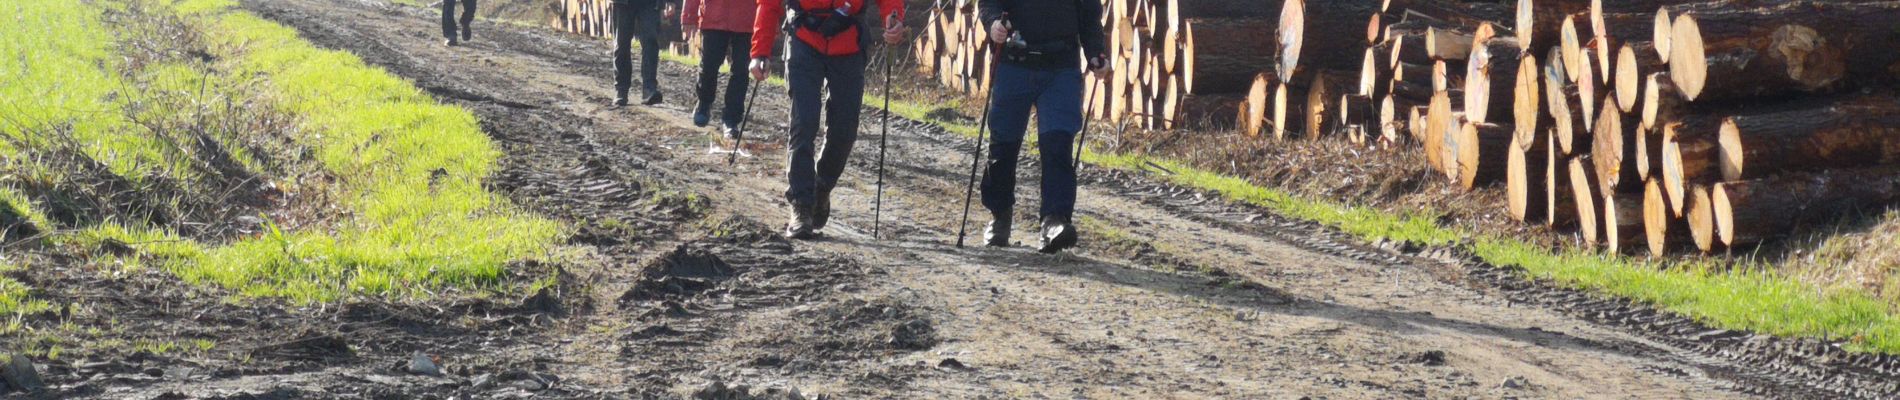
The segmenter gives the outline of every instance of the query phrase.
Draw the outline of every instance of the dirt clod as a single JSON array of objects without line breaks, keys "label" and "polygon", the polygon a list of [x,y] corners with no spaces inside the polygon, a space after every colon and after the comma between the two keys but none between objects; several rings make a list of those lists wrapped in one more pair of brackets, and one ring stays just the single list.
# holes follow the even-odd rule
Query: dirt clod
[{"label": "dirt clod", "polygon": [[0,366],[0,381],[4,381],[5,385],[24,391],[33,391],[43,388],[44,385],[34,364],[24,356],[14,355],[7,355],[5,364]]}]

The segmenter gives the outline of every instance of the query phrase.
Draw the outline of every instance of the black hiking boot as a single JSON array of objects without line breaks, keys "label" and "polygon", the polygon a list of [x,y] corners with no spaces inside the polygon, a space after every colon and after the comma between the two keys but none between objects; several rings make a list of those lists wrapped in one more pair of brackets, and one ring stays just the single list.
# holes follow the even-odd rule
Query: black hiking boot
[{"label": "black hiking boot", "polygon": [[692,117],[693,124],[697,127],[705,127],[709,125],[711,116],[710,104],[705,102],[700,102],[695,108]]},{"label": "black hiking boot", "polygon": [[1078,235],[1068,217],[1054,216],[1048,216],[1042,220],[1041,245],[1036,251],[1047,254],[1053,254],[1073,247],[1077,244]]},{"label": "black hiking boot", "polygon": [[988,225],[984,233],[984,245],[991,247],[1006,247],[1010,246],[1010,240],[1012,220],[1012,216],[1006,213],[992,215],[993,219]]},{"label": "black hiking boot", "polygon": [[454,47],[458,46],[458,41],[454,38],[449,38],[444,41],[445,46]]},{"label": "black hiking boot", "polygon": [[468,25],[463,25],[461,32],[461,40],[465,42],[472,40],[472,27]]},{"label": "black hiking boot", "polygon": [[723,127],[723,134],[726,139],[732,141],[736,141],[741,137],[741,133],[735,124],[727,123]]},{"label": "black hiking boot", "polygon": [[784,236],[789,239],[801,240],[813,238],[815,236],[812,224],[811,208],[797,205],[792,205],[792,211],[790,219],[785,229]]},{"label": "black hiking boot", "polygon": [[647,94],[643,99],[641,104],[649,106],[659,104],[663,102],[663,94],[658,91]]},{"label": "black hiking boot", "polygon": [[814,231],[823,229],[827,224],[830,216],[831,208],[831,189],[820,189],[817,194],[817,200],[812,209],[813,213],[812,218],[812,228]]},{"label": "black hiking boot", "polygon": [[628,105],[628,96],[627,92],[623,90],[624,91],[618,91],[612,105],[616,107],[622,107]]}]

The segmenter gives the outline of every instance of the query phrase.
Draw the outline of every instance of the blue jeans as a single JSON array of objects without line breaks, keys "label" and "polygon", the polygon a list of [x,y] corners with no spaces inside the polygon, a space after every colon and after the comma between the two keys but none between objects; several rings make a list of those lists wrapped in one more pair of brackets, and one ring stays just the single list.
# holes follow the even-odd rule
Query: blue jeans
[{"label": "blue jeans", "polygon": [[[793,206],[808,207],[816,203],[818,191],[828,192],[835,187],[844,170],[857,137],[864,85],[866,57],[862,52],[845,56],[827,56],[800,40],[792,39],[787,48],[789,52],[785,76],[792,105],[788,140],[788,188],[784,196]],[[821,110],[823,115],[825,142],[821,152],[816,147],[816,138],[819,132]]]},{"label": "blue jeans", "polygon": [[982,181],[983,203],[994,215],[1011,210],[1015,202],[1016,165],[1022,147],[1032,106],[1037,111],[1042,171],[1041,191],[1042,195],[1041,217],[1072,217],[1076,194],[1076,179],[1071,157],[1072,142],[1082,123],[1082,75],[1078,68],[1034,69],[999,61],[994,70],[989,126],[991,133],[987,167]]}]

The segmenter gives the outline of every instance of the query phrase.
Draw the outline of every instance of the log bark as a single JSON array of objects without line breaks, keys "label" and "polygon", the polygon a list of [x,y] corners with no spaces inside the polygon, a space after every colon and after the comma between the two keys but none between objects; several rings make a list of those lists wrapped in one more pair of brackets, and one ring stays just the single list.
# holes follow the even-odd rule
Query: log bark
[{"label": "log bark", "polygon": [[1244,101],[1244,96],[1236,95],[1194,95],[1183,98],[1179,120],[1183,126],[1194,129],[1227,129],[1235,127],[1233,117],[1240,109],[1241,105]]},{"label": "log bark", "polygon": [[1691,101],[1757,98],[1794,93],[1814,93],[1895,81],[1900,72],[1900,35],[1893,34],[1894,21],[1900,21],[1900,2],[1862,3],[1818,1],[1790,1],[1770,7],[1733,7],[1692,12],[1677,16],[1672,25],[1670,76]]},{"label": "log bark", "polygon": [[1273,58],[1268,50],[1274,47],[1274,35],[1266,20],[1235,18],[1204,19],[1191,19],[1185,22],[1194,32],[1187,47],[1192,54],[1182,64],[1187,72],[1183,79],[1188,84],[1188,93],[1195,94],[1236,93],[1245,91],[1257,73],[1269,69]]},{"label": "log bark", "polygon": [[1664,188],[1676,215],[1681,215],[1690,184],[1709,182],[1719,176],[1717,140],[1722,119],[1710,116],[1696,116],[1689,118],[1665,123],[1660,149],[1661,169],[1660,174],[1664,184]]},{"label": "log bark", "polygon": [[1392,71],[1390,93],[1412,101],[1422,103],[1428,101],[1432,95],[1432,69],[1429,64],[1418,64],[1402,63]]},{"label": "log bark", "polygon": [[1854,167],[1900,162],[1900,99],[1884,95],[1870,95],[1797,106],[1762,114],[1743,114],[1732,117],[1721,127],[1719,144],[1722,176],[1724,180],[1752,179],[1781,172]]},{"label": "log bark", "polygon": [[1464,60],[1468,59],[1475,37],[1475,33],[1453,29],[1432,28],[1428,31],[1425,41],[1428,56],[1435,60]]},{"label": "log bark", "polygon": [[1837,170],[1815,173],[1788,174],[1766,179],[1724,182],[1716,185],[1711,193],[1716,227],[1721,243],[1733,247],[1756,244],[1769,239],[1786,235],[1807,224],[1830,222],[1860,210],[1889,205],[1900,199],[1900,167],[1889,166],[1869,169]]},{"label": "log bark", "polygon": [[1634,197],[1628,194],[1607,194],[1602,197],[1604,242],[1607,252],[1611,254],[1620,254],[1624,250],[1634,248],[1644,237],[1644,212],[1641,193],[1637,192]]},{"label": "log bark", "polygon": [[1363,136],[1376,132],[1381,123],[1380,117],[1377,111],[1377,103],[1373,97],[1353,94],[1343,94],[1338,97],[1338,120],[1343,127],[1355,127],[1360,135],[1355,142],[1362,143],[1367,139]]}]

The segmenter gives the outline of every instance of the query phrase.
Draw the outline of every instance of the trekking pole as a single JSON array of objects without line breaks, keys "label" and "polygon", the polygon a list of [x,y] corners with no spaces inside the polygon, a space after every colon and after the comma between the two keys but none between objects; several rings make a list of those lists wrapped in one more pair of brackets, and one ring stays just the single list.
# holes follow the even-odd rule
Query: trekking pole
[{"label": "trekking pole", "polygon": [[760,85],[761,87],[765,79],[761,79],[751,84],[751,93],[748,94],[748,98],[741,116],[741,121],[738,126],[735,140],[734,147],[729,155],[728,162],[729,166],[735,165],[737,156],[743,149],[743,140],[745,136],[745,128],[750,118],[750,111],[758,94]]},{"label": "trekking pole", "polygon": [[[967,234],[967,227],[971,205],[973,199],[976,182],[978,178],[978,168],[981,164],[982,152],[986,138],[987,121],[991,108],[990,102],[994,89],[994,79],[989,87],[985,89],[982,105],[983,111],[979,120],[979,135],[976,141],[970,175],[966,189],[966,197],[963,209],[962,221],[960,225],[956,245],[959,249],[964,245]],[[993,73],[998,57],[992,54],[990,61],[990,73]],[[1006,19],[1007,14],[1003,14]]]},{"label": "trekking pole", "polygon": [[882,122],[882,131],[879,142],[879,152],[877,164],[876,194],[874,198],[874,215],[873,240],[880,238],[879,232],[881,225],[881,203],[884,180],[884,169],[889,131],[891,93],[890,95],[892,66],[895,61],[889,54],[888,45],[883,51],[887,57],[883,57],[885,62],[883,94],[884,98]]}]

